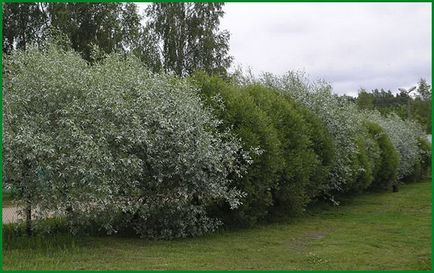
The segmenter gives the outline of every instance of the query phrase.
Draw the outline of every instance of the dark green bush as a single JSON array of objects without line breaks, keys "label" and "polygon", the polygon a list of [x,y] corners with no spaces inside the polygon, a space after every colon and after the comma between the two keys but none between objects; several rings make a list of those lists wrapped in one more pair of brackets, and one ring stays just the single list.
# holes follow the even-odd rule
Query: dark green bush
[{"label": "dark green bush", "polygon": [[426,176],[430,176],[431,172],[431,156],[432,158],[431,149],[431,143],[424,138],[418,136],[417,140],[419,149],[419,160],[417,160],[413,166],[413,172],[403,178],[404,183],[405,182],[415,182]]},{"label": "dark green bush", "polygon": [[419,137],[418,140],[421,156],[421,163],[422,175],[430,175],[431,173],[432,159],[432,145],[429,141],[424,138]]},{"label": "dark green bush", "polygon": [[318,124],[309,123],[306,111],[302,111],[297,107],[295,103],[288,98],[268,88],[257,85],[245,87],[246,91],[254,98],[256,103],[262,110],[268,114],[278,132],[278,136],[282,144],[281,149],[283,164],[277,186],[273,192],[274,206],[273,204],[272,214],[283,215],[300,213],[311,199],[317,196],[321,188],[324,187],[323,179],[317,181],[319,174],[324,176],[324,169],[321,165],[321,161],[313,149],[315,142],[320,149],[321,143],[312,141],[314,132],[310,131]]},{"label": "dark green bush", "polygon": [[259,108],[248,93],[241,90],[241,88],[228,84],[216,77],[209,77],[203,74],[196,74],[193,78],[193,80],[201,90],[201,93],[207,104],[214,108],[217,115],[223,122],[221,130],[232,128],[235,133],[241,138],[244,149],[248,150],[260,147],[261,153],[252,153],[253,164],[249,166],[247,173],[240,179],[234,181],[234,185],[247,194],[242,206],[235,210],[230,210],[228,206],[224,204],[219,204],[215,207],[211,208],[212,212],[226,223],[241,226],[247,226],[252,225],[266,216],[269,208],[272,204],[272,189],[279,178],[278,170],[282,169],[283,158],[280,152],[281,146],[277,130],[274,128],[271,120],[266,113]]},{"label": "dark green bush", "polygon": [[366,135],[360,136],[357,140],[357,153],[350,167],[352,168],[355,174],[353,179],[346,184],[343,192],[350,192],[357,193],[365,190],[369,188],[376,189],[387,189],[391,184],[397,180],[397,174],[399,162],[399,156],[389,137],[385,132],[382,127],[375,123],[366,121],[363,126],[366,130]]},{"label": "dark green bush", "polygon": [[217,204],[209,209],[214,215],[228,223],[244,226],[251,225],[272,215],[280,215],[296,214],[304,210],[307,203],[321,194],[329,187],[330,167],[334,158],[334,147],[329,133],[316,116],[303,107],[296,104],[289,98],[261,85],[241,86],[227,83],[216,77],[210,77],[203,74],[196,74],[192,79],[199,88],[205,102],[213,108],[218,117],[223,120],[221,131],[231,128],[241,140],[246,150],[259,148],[260,152],[252,155],[253,163],[243,178],[234,181],[234,185],[247,194],[241,207],[235,210],[230,210],[225,204]]},{"label": "dark green bush", "polygon": [[389,137],[381,126],[373,122],[366,122],[366,127],[369,135],[375,142],[378,146],[380,155],[374,163],[373,161],[373,177],[372,188],[386,189],[392,185],[397,179],[397,175],[399,163],[399,155],[392,143]]},{"label": "dark green bush", "polygon": [[332,138],[327,129],[316,115],[302,106],[294,105],[298,111],[302,113],[304,118],[307,129],[307,133],[311,143],[311,147],[316,155],[319,164],[315,168],[315,169],[311,175],[309,184],[306,190],[310,198],[313,199],[320,196],[331,188],[331,169],[335,159],[335,147]]},{"label": "dark green bush", "polygon": [[371,184],[374,178],[373,172],[374,172],[375,161],[379,156],[379,148],[375,141],[371,139],[367,138],[359,137],[356,142],[357,148],[357,154],[355,158],[351,167],[354,169],[355,176],[351,182],[347,184],[344,192],[350,192],[357,193],[362,191],[368,188]]}]

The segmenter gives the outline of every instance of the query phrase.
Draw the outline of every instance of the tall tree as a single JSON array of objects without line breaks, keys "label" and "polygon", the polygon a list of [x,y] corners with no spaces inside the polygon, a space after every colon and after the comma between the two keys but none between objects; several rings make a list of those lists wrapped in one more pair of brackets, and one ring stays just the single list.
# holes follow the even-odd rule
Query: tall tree
[{"label": "tall tree", "polygon": [[9,53],[14,49],[26,49],[28,44],[40,44],[47,39],[50,33],[62,32],[70,41],[71,47],[80,53],[85,60],[93,61],[93,50],[96,46],[101,53],[122,52],[133,52],[153,70],[158,71],[161,67],[156,35],[151,33],[151,29],[143,27],[141,23],[142,17],[139,13],[137,7],[134,3],[4,3],[3,32],[3,52]]},{"label": "tall tree", "polygon": [[161,52],[165,71],[171,71],[181,76],[190,74],[197,70],[202,70],[211,74],[225,74],[228,67],[229,67],[233,58],[228,55],[229,47],[229,33],[226,31],[221,31],[219,27],[221,18],[224,14],[223,8],[223,3],[154,3],[147,8],[147,14],[149,18],[148,25],[156,33],[160,43],[162,45]]},{"label": "tall tree", "polygon": [[70,38],[72,46],[75,50],[81,53],[84,59],[90,60],[93,46],[96,46],[104,52],[109,53],[122,48],[122,44],[124,35],[122,32],[122,17],[120,16],[122,12],[122,3],[68,3],[51,3],[49,6],[50,17],[52,26],[60,30]]},{"label": "tall tree", "polygon": [[160,71],[162,66],[158,43],[158,38],[155,32],[147,26],[143,26],[141,23],[143,16],[139,15],[137,5],[133,3],[126,3],[121,13],[122,23],[122,29],[123,39],[122,46],[125,51],[130,51],[135,55],[143,62],[148,65],[149,68],[155,72]]},{"label": "tall tree", "polygon": [[[410,119],[417,120],[425,128],[427,133],[431,133],[431,122],[432,118],[431,114],[432,104],[431,100],[432,96],[432,90],[430,85],[422,78],[418,83],[418,87],[413,87],[408,90],[401,88],[399,90],[400,92],[394,95],[390,90],[386,91],[382,89],[381,90],[375,89],[368,93],[366,90],[361,90],[356,100],[357,105],[362,109],[375,109],[386,115],[391,113],[395,113],[403,119]],[[414,90],[415,92],[415,96],[411,95]]]},{"label": "tall tree", "polygon": [[432,97],[432,90],[431,85],[429,85],[425,79],[420,79],[418,83],[418,87],[416,90],[420,97],[425,101],[431,101]]},{"label": "tall tree", "polygon": [[374,107],[374,96],[366,91],[367,90],[361,89],[358,94],[358,96],[356,102],[359,108],[362,109],[373,109]]},{"label": "tall tree", "polygon": [[37,44],[41,43],[48,25],[48,21],[47,4],[43,3],[3,3],[3,52],[10,53],[14,48],[25,49],[30,44],[36,43]]},{"label": "tall tree", "polygon": [[421,79],[418,83],[418,87],[416,90],[417,96],[412,103],[412,109],[414,113],[414,118],[424,125],[425,129],[426,129],[427,133],[431,133],[432,127],[432,90],[431,85],[428,84],[425,79]]}]

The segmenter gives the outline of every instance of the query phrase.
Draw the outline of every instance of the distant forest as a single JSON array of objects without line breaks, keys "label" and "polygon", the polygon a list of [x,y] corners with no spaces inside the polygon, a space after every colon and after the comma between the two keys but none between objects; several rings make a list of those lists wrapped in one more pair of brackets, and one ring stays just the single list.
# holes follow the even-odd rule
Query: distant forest
[{"label": "distant forest", "polygon": [[370,92],[363,89],[360,91],[357,98],[351,98],[357,104],[360,109],[375,109],[386,115],[393,112],[397,114],[403,119],[413,119],[421,123],[427,133],[431,133],[432,129],[431,123],[432,121],[432,88],[425,79],[420,79],[417,86],[409,89],[399,89],[399,93],[393,94],[389,89],[388,91],[375,89]]}]

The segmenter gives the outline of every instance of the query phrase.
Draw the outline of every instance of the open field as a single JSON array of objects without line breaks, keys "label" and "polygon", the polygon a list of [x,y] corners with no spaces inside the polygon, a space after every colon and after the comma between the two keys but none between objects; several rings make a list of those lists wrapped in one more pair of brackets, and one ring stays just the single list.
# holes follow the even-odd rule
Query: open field
[{"label": "open field", "polygon": [[221,232],[200,238],[171,241],[152,241],[121,237],[93,237],[73,238],[68,235],[55,235],[51,237],[19,238],[4,233],[3,250],[3,269],[36,269],[40,270],[51,269],[65,270],[70,269],[126,269],[133,270],[156,269],[202,269],[212,269],[231,270],[253,269],[262,270],[268,269],[307,270],[311,269],[382,270],[427,270],[431,269],[431,248],[432,244],[431,229],[431,180],[418,183],[405,185],[396,193],[368,193],[347,201],[345,205],[337,208],[325,208],[308,216],[300,217],[290,222],[264,225],[250,229]]}]

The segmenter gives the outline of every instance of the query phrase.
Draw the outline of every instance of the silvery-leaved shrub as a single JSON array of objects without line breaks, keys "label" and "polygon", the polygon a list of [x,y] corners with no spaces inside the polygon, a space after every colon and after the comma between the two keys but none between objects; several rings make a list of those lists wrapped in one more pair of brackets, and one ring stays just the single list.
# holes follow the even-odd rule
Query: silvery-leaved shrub
[{"label": "silvery-leaved shrub", "polygon": [[117,55],[106,56],[103,60],[90,65],[73,52],[52,45],[40,50],[32,47],[26,51],[17,51],[6,58],[3,73],[3,177],[5,182],[18,189],[23,205],[30,204],[40,214],[58,215],[65,218],[73,230],[89,224],[114,233],[123,227],[133,228],[142,237],[167,238],[194,236],[215,230],[220,222],[209,217],[205,209],[210,202],[226,202],[231,209],[238,207],[243,193],[231,185],[231,179],[241,176],[251,160],[249,154],[242,150],[240,143],[229,130],[223,132],[216,129],[221,123],[202,102],[194,88],[185,81],[174,76],[151,74],[136,58]]},{"label": "silvery-leaved shrub", "polygon": [[[342,97],[332,94],[332,87],[324,81],[312,82],[300,73],[288,72],[285,76],[275,76],[271,74],[265,74],[259,79],[252,79],[248,81],[258,81],[264,84],[275,88],[286,94],[316,114],[328,129],[333,139],[336,149],[336,158],[332,173],[332,177],[329,190],[342,192],[355,190],[359,191],[365,189],[373,182],[378,185],[386,186],[395,181],[404,179],[413,173],[420,165],[422,150],[418,140],[426,138],[418,122],[410,120],[403,120],[394,114],[384,116],[375,111],[360,111],[354,103]],[[366,121],[376,123],[381,127],[374,131],[384,131],[378,139],[375,133],[364,125]],[[395,156],[397,150],[399,157]],[[378,171],[379,167],[384,172]]]},{"label": "silvery-leaved shrub", "polygon": [[350,185],[357,183],[360,172],[366,172],[358,163],[360,158],[358,155],[360,147],[358,144],[360,136],[366,133],[362,126],[363,122],[363,117],[359,112],[356,106],[343,99],[338,97],[332,93],[332,87],[327,83],[320,81],[315,83],[308,80],[303,74],[291,72],[281,76],[277,76],[270,74],[264,74],[258,81],[266,85],[274,88],[287,95],[317,115],[327,129],[331,136],[336,150],[336,155],[331,172],[330,184],[324,193],[335,191],[346,191]]},{"label": "silvery-leaved shrub", "polygon": [[377,122],[384,130],[387,134],[395,148],[399,154],[399,162],[397,176],[399,180],[403,179],[410,175],[415,171],[415,167],[419,164],[422,159],[422,154],[424,154],[424,150],[420,148],[419,139],[425,139],[426,136],[420,124],[412,120],[402,120],[400,117],[393,113],[386,116],[381,115],[378,111],[366,111],[365,114],[369,120]]}]

